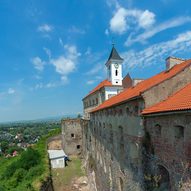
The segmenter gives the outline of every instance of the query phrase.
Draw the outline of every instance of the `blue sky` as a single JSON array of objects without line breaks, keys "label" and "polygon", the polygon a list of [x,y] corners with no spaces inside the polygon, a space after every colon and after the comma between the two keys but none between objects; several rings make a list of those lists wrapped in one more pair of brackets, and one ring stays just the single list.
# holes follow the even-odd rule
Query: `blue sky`
[{"label": "blue sky", "polygon": [[159,72],[164,69],[165,59],[169,55],[187,59],[191,57],[191,1],[185,0],[182,2],[174,0],[143,1],[123,0],[125,1],[109,0],[94,0],[90,1],[84,0],[26,0],[13,1],[9,0],[0,0],[0,101],[0,121],[5,121],[41,118],[49,116],[53,116],[69,114],[76,114],[82,111],[82,98],[97,84],[102,80],[106,78],[105,67],[105,62],[109,55],[113,38],[119,53],[125,60],[123,66],[123,75],[130,73],[132,77],[143,78],[147,78]]}]

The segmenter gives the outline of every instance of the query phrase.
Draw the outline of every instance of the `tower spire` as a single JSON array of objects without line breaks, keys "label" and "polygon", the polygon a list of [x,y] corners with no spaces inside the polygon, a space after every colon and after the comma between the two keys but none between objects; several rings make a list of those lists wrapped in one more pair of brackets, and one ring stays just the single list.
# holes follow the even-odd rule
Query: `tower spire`
[{"label": "tower spire", "polygon": [[122,64],[123,60],[119,55],[117,51],[114,46],[115,46],[114,42],[112,42],[112,49],[110,53],[109,57],[106,63],[107,70],[108,76],[108,78],[107,78],[112,84],[113,85],[122,85]]}]

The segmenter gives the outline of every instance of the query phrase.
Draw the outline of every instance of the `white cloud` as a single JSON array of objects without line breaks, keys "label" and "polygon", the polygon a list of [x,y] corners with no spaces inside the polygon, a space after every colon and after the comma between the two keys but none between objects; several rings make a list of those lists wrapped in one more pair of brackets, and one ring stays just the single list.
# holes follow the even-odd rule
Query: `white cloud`
[{"label": "white cloud", "polygon": [[100,64],[96,64],[91,70],[86,73],[88,75],[94,75],[100,71],[103,70],[104,65],[102,64],[104,63],[98,63]]},{"label": "white cloud", "polygon": [[64,53],[66,54],[62,55],[55,59],[51,59],[50,62],[55,68],[57,73],[59,73],[61,76],[62,81],[67,81],[67,75],[75,71],[78,57],[81,55],[77,50],[76,46],[70,45],[65,45],[64,47],[66,52]]},{"label": "white cloud", "polygon": [[62,38],[59,38],[59,43],[63,48],[64,44]]},{"label": "white cloud", "polygon": [[88,80],[87,83],[87,85],[91,85],[95,83],[97,81],[93,80]]},{"label": "white cloud", "polygon": [[16,91],[12,88],[9,88],[8,90],[8,94],[14,94],[15,92]]},{"label": "white cloud", "polygon": [[60,81],[56,82],[52,82],[44,83],[41,82],[36,84],[34,87],[30,88],[31,91],[42,89],[47,89],[59,87],[63,85],[64,85],[64,83]]},{"label": "white cloud", "polygon": [[118,8],[120,6],[117,0],[106,0],[106,3],[108,7],[113,8],[113,7]]},{"label": "white cloud", "polygon": [[38,75],[34,75],[33,77],[38,80],[41,80],[42,78],[42,76]]},{"label": "white cloud", "polygon": [[36,89],[42,89],[44,87],[43,83],[39,83],[37,84],[36,84],[34,89],[38,90]]},{"label": "white cloud", "polygon": [[101,76],[95,76],[93,80],[89,80],[85,83],[88,85],[91,85],[96,83],[101,80],[103,80],[103,77]]},{"label": "white cloud", "polygon": [[147,10],[146,10],[139,15],[141,16],[138,16],[138,22],[140,27],[144,28],[148,28],[154,24],[155,22],[155,14]]},{"label": "white cloud", "polygon": [[167,21],[156,26],[151,29],[147,30],[143,33],[133,38],[132,38],[131,34],[125,43],[126,46],[129,46],[136,42],[140,42],[144,43],[145,41],[153,36],[158,33],[165,30],[179,26],[184,24],[188,22],[191,22],[191,17],[177,17],[179,18],[175,18]]},{"label": "white cloud", "polygon": [[61,79],[63,84],[67,84],[69,81],[67,76],[62,76]]},{"label": "white cloud", "polygon": [[43,24],[38,27],[38,31],[42,32],[46,32],[47,33],[52,31],[53,30],[53,26],[47,24]]},{"label": "white cloud", "polygon": [[154,13],[149,11],[150,10],[145,10],[145,11],[137,9],[126,9],[122,7],[118,7],[118,8],[114,14],[110,21],[110,30],[115,33],[122,34],[128,30],[131,26],[137,24],[138,26],[138,27],[146,29],[151,27],[155,22],[155,15]]},{"label": "white cloud", "polygon": [[82,35],[86,33],[87,32],[83,29],[79,28],[75,26],[71,26],[73,27],[69,28],[68,32],[71,33],[82,34]]},{"label": "white cloud", "polygon": [[147,40],[155,35],[160,32],[168,29],[180,26],[186,23],[191,22],[191,17],[187,16],[183,16],[174,18],[166,21],[162,23],[156,23],[155,17],[156,17],[154,13],[148,10],[132,9],[127,9],[123,7],[122,7],[118,4],[112,18],[111,17],[110,24],[110,31],[105,31],[106,36],[111,31],[112,32],[120,35],[125,33],[129,31],[128,37],[125,43],[126,46],[130,46],[135,43],[138,42],[144,43],[148,41]]},{"label": "white cloud", "polygon": [[52,64],[56,67],[56,72],[57,72],[62,75],[66,75],[74,71],[76,67],[75,64],[75,62],[69,58],[66,58],[65,56],[61,56],[56,59],[51,60]]},{"label": "white cloud", "polygon": [[15,89],[11,88],[8,88],[8,90],[1,92],[0,93],[0,102],[3,98],[4,99],[8,98],[9,95],[12,95],[16,93]]},{"label": "white cloud", "polygon": [[43,48],[49,59],[51,59],[51,53],[50,49],[49,49],[45,47]]},{"label": "white cloud", "polygon": [[91,49],[92,48],[88,47],[85,53],[86,57],[87,56],[91,54]]},{"label": "white cloud", "polygon": [[119,8],[115,14],[110,21],[110,30],[113,32],[121,34],[125,32],[127,30],[128,26],[126,21],[126,17],[127,13],[126,9],[122,8]]},{"label": "white cloud", "polygon": [[133,50],[125,52],[122,55],[125,61],[125,67],[129,68],[138,67],[146,67],[150,65],[155,65],[161,63],[159,62],[164,62],[164,59],[169,56],[172,55],[172,56],[182,51],[186,52],[190,50],[191,42],[191,31],[187,31],[187,32],[179,34],[177,37],[171,40],[152,45],[149,47],[141,51],[135,51]]},{"label": "white cloud", "polygon": [[42,61],[40,57],[35,57],[31,59],[31,61],[33,64],[35,69],[39,71],[43,71],[44,69],[44,65],[47,64],[43,61]]}]

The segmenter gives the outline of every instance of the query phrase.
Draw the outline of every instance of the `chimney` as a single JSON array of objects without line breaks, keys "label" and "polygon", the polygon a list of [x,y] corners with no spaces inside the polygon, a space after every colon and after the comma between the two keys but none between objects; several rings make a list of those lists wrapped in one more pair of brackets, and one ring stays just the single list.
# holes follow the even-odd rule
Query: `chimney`
[{"label": "chimney", "polygon": [[186,60],[174,57],[168,56],[170,57],[166,58],[166,70],[170,70],[171,68],[177,64],[179,64],[185,61]]},{"label": "chimney", "polygon": [[139,83],[145,80],[143,79],[133,79],[133,86],[135,86]]},{"label": "chimney", "polygon": [[136,86],[136,85],[144,80],[145,79],[132,79],[129,74],[129,73],[123,78],[122,83],[122,85],[124,89],[129,88]]}]

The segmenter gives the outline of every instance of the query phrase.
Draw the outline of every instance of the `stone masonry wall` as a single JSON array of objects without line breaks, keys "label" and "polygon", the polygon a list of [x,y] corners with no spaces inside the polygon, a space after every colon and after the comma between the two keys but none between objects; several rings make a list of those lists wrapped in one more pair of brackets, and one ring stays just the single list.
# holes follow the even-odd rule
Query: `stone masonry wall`
[{"label": "stone masonry wall", "polygon": [[84,158],[88,157],[88,170],[95,172],[96,176],[97,189],[100,191],[112,190],[115,191],[135,190],[137,191],[142,190],[143,185],[142,178],[143,178],[142,173],[141,140],[144,135],[142,125],[142,121],[139,115],[143,107],[143,102],[140,98],[139,100],[135,100],[117,107],[92,114],[91,117],[88,128],[84,129],[86,146],[85,156]]},{"label": "stone masonry wall", "polygon": [[77,155],[81,154],[82,150],[82,134],[81,119],[64,119],[66,120],[62,120],[61,124],[62,128],[62,141],[64,152],[68,155]]},{"label": "stone masonry wall", "polygon": [[151,169],[151,173],[156,174],[156,169],[152,168],[153,162],[156,166],[159,165],[165,168],[169,175],[170,190],[176,191],[181,189],[181,187],[187,179],[191,178],[191,168],[190,170],[191,164],[191,113],[174,114],[175,113],[170,115],[152,116],[145,118],[145,130],[150,137],[149,146],[147,149],[152,148],[152,154],[150,149],[149,156],[149,164],[147,169]]},{"label": "stone masonry wall", "polygon": [[142,94],[143,97],[145,101],[145,108],[149,107],[167,98],[171,95],[173,94],[187,85],[187,84],[191,83],[191,66],[186,68],[185,69],[175,76],[151,88]]},{"label": "stone masonry wall", "polygon": [[[91,172],[95,172],[95,175],[98,191],[133,191],[152,190],[153,178],[157,182],[158,186],[163,185],[162,182],[170,182],[168,191],[174,191],[178,190],[177,183],[184,180],[180,178],[184,173],[185,168],[180,167],[180,159],[183,158],[183,164],[190,164],[190,141],[184,136],[184,141],[173,139],[172,127],[174,122],[181,123],[185,129],[184,135],[186,136],[190,136],[188,125],[190,123],[187,116],[185,121],[184,117],[174,120],[180,116],[173,115],[174,117],[157,117],[154,119],[149,119],[150,121],[143,122],[141,115],[141,111],[146,108],[165,99],[191,82],[191,67],[188,67],[175,76],[151,88],[142,94],[142,98],[136,99],[111,108],[96,112],[91,114],[88,128],[83,128],[83,133],[86,133],[83,137],[85,147],[83,152],[84,156],[87,160],[87,170]],[[154,122],[153,124],[152,120],[158,121],[163,123],[162,137],[158,137],[152,133]],[[158,179],[158,172],[162,173],[162,179]],[[188,176],[191,173],[186,172]],[[181,132],[181,128],[177,130]],[[166,191],[162,187],[161,190]],[[175,174],[173,178],[173,173]]]}]

